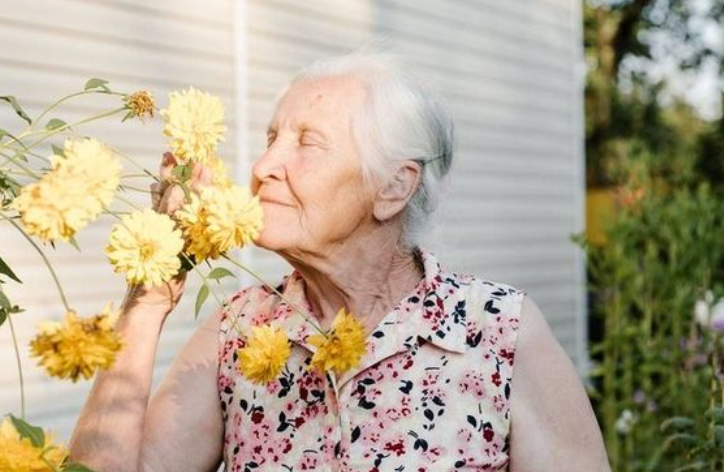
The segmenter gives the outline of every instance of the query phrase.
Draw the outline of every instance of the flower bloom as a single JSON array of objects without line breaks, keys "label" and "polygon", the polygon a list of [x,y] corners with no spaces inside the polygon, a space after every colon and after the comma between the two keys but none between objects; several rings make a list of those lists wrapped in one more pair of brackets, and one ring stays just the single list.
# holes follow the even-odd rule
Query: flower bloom
[{"label": "flower bloom", "polygon": [[[10,419],[5,417],[0,424],[0,470],[4,472],[53,472],[60,469],[61,465],[68,455],[67,448],[52,443],[52,438],[46,435],[45,442],[42,447],[35,447],[30,439],[21,437]],[[44,454],[47,464],[41,457],[43,449],[54,446]]]},{"label": "flower bloom", "polygon": [[76,232],[98,217],[105,207],[111,203],[120,181],[121,166],[119,160],[107,146],[92,138],[76,140],[66,140],[62,155],[53,155],[51,159],[52,169],[37,181],[24,186],[18,196],[12,203],[12,207],[19,212],[24,229],[30,234],[47,241],[62,240],[66,241],[73,237]]},{"label": "flower bloom", "polygon": [[263,226],[263,211],[257,196],[252,197],[248,188],[232,185],[227,188],[207,187],[201,188],[198,193],[191,194],[190,201],[173,214],[183,230],[186,241],[186,251],[199,262],[208,258],[215,259],[233,247],[242,247],[257,238]]},{"label": "flower bloom", "polygon": [[170,92],[169,97],[169,104],[167,109],[160,111],[165,123],[163,133],[170,138],[170,144],[172,153],[185,163],[196,161],[205,163],[216,150],[218,141],[223,140],[226,127],[223,123],[224,119],[224,108],[221,100],[217,97],[191,87],[186,90]]},{"label": "flower bloom", "polygon": [[288,359],[291,352],[291,346],[286,334],[283,330],[268,325],[252,326],[252,335],[247,342],[246,346],[238,350],[239,362],[239,371],[254,383],[265,384],[278,377]]},{"label": "flower bloom", "polygon": [[152,93],[148,91],[142,90],[126,96],[124,99],[125,106],[128,111],[126,118],[138,117],[143,121],[146,116],[153,118],[155,110],[155,102]]},{"label": "flower bloom", "polygon": [[131,284],[145,283],[154,286],[159,286],[168,281],[179,272],[181,265],[178,255],[183,248],[184,241],[180,230],[175,229],[173,220],[167,214],[160,214],[148,208],[141,211],[137,211],[123,217],[120,223],[116,224],[112,229],[105,252],[117,273],[125,273],[127,281]]},{"label": "flower bloom", "polygon": [[67,313],[63,322],[41,322],[39,333],[30,343],[31,355],[38,358],[39,365],[43,366],[50,376],[75,382],[81,377],[88,380],[97,369],[107,369],[112,366],[117,352],[122,348],[122,341],[120,335],[114,328],[119,312],[112,312],[109,303],[101,313],[86,319],[80,318],[73,310]]},{"label": "flower bloom", "polygon": [[317,347],[310,364],[310,368],[314,368],[324,371],[331,369],[340,374],[358,365],[366,350],[364,328],[352,315],[342,308],[337,314],[331,328],[331,333],[327,336],[320,334],[310,335],[307,342]]}]

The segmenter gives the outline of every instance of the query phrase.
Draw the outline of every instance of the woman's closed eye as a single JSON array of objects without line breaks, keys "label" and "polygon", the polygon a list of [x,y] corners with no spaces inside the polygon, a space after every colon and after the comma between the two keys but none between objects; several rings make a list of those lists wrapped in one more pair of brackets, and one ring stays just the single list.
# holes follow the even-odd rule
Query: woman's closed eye
[{"label": "woman's closed eye", "polygon": [[299,141],[300,145],[305,146],[319,146],[320,144],[318,140],[308,133],[307,134],[306,132],[301,134]]}]

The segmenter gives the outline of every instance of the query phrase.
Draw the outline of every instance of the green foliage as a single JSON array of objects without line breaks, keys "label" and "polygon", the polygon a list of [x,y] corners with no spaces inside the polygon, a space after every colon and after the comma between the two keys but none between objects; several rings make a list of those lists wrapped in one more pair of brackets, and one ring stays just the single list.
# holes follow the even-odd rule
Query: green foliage
[{"label": "green foliage", "polygon": [[[598,364],[592,373],[593,391],[591,396],[602,427],[613,470],[617,472],[696,470],[695,464],[713,465],[721,463],[722,457],[715,449],[719,410],[714,409],[722,402],[722,381],[718,381],[712,366],[722,357],[722,335],[698,325],[694,318],[694,304],[710,288],[717,297],[724,295],[724,211],[724,201],[707,182],[699,182],[690,160],[662,160],[639,142],[629,140],[626,157],[611,171],[624,190],[641,198],[623,206],[605,227],[607,242],[600,246],[591,245],[580,233],[573,239],[586,250],[592,299],[591,309],[592,321],[603,326],[603,339],[592,346],[591,353]],[[626,413],[634,420],[624,421]]]},{"label": "green foliage", "polygon": [[209,295],[210,291],[208,286],[204,283],[200,288],[197,294],[195,305],[195,319],[197,318],[203,305],[207,299]]},{"label": "green foliage", "polygon": [[10,414],[10,418],[15,428],[21,437],[29,439],[32,445],[37,448],[42,448],[45,444],[45,435],[42,428],[31,425],[25,421]]},{"label": "green foliage", "polygon": [[110,89],[106,86],[109,82],[105,80],[97,78],[92,78],[87,81],[84,87],[85,91],[93,90],[97,90],[105,92],[110,92]]},{"label": "green foliage", "polygon": [[32,124],[32,120],[28,114],[24,110],[14,96],[0,96],[0,101],[4,101],[10,105],[19,117],[26,121],[28,124]]}]

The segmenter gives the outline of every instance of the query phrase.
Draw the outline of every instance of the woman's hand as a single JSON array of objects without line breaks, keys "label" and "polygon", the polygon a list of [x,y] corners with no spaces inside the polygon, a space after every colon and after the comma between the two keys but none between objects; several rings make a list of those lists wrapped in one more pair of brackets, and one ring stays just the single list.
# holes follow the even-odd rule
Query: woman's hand
[{"label": "woman's hand", "polygon": [[[135,305],[142,305],[162,314],[164,318],[174,309],[182,296],[187,272],[182,271],[161,287],[151,287],[145,284],[129,285],[127,289],[124,305],[129,308]],[[156,182],[151,185],[152,207],[155,211],[172,216],[177,210],[183,206],[185,196],[181,186],[174,182],[173,169],[179,164],[171,152],[165,152],[160,168],[161,182]],[[187,183],[191,191],[196,192],[203,186],[211,183],[211,171],[200,163],[193,163],[191,169],[191,177]]]}]

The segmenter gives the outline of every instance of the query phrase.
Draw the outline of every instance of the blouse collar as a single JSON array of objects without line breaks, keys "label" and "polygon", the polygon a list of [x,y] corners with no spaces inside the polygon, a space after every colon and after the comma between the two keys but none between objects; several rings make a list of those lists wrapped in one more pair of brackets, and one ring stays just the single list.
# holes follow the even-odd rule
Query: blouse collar
[{"label": "blouse collar", "polygon": [[[415,250],[416,257],[423,262],[424,276],[420,283],[397,304],[381,321],[367,339],[368,351],[357,371],[397,352],[411,348],[417,337],[421,338],[445,350],[463,354],[467,349],[467,329],[465,299],[467,284],[458,276],[443,269],[433,254],[424,248],[417,246]],[[271,319],[275,325],[285,330],[289,339],[314,353],[316,348],[306,342],[307,336],[317,333],[316,329],[308,323],[300,313],[294,309],[285,300],[280,300]],[[314,320],[312,309],[305,295],[304,278],[295,270],[287,276],[279,288],[285,299],[308,315],[310,319]]]}]

